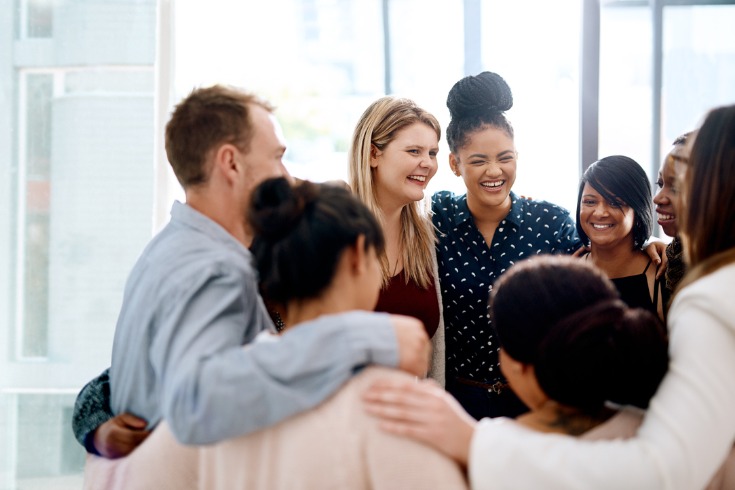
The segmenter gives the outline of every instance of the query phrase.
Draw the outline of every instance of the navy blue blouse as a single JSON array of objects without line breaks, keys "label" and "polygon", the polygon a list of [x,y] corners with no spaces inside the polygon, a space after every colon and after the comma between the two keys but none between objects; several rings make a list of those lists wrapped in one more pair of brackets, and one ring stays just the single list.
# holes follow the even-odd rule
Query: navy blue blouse
[{"label": "navy blue blouse", "polygon": [[441,191],[432,196],[433,223],[438,230],[437,256],[444,313],[447,362],[446,367],[447,378],[458,377],[489,384],[504,380],[499,368],[499,346],[488,316],[488,299],[493,283],[514,263],[534,255],[549,253],[570,254],[581,245],[573,220],[565,209],[545,201],[535,201],[519,197],[511,192],[511,210],[495,231],[492,243],[489,248],[477,227],[467,205],[466,195],[457,196],[447,191]]}]

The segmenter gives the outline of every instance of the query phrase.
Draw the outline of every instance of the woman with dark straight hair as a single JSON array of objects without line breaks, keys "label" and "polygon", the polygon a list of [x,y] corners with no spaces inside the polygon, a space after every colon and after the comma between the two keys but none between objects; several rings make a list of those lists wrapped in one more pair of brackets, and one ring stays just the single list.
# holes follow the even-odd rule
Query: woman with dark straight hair
[{"label": "woman with dark straight hair", "polygon": [[641,307],[655,313],[664,321],[666,300],[661,281],[657,280],[657,268],[643,250],[643,245],[651,234],[653,226],[653,206],[650,186],[647,175],[641,166],[631,158],[621,155],[614,155],[600,159],[589,166],[580,181],[576,215],[576,228],[582,242],[589,247],[589,252],[583,256],[583,260],[588,260],[605,272],[620,292],[622,300],[632,307]]}]

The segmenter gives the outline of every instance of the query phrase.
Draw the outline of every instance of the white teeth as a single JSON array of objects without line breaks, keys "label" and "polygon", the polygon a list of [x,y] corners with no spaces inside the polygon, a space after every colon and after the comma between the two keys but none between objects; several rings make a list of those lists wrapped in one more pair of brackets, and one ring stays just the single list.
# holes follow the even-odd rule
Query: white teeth
[{"label": "white teeth", "polygon": [[613,226],[612,224],[600,225],[602,224],[592,224],[593,228],[598,229],[604,229],[609,228]]},{"label": "white teeth", "polygon": [[494,187],[498,187],[502,186],[505,182],[504,180],[500,181],[492,182],[487,182],[481,183],[482,186],[494,188]]},{"label": "white teeth", "polygon": [[674,220],[675,218],[675,216],[671,215],[658,213],[659,220],[663,221],[667,221]]},{"label": "white teeth", "polygon": [[412,176],[408,176],[408,179],[415,180],[421,182],[425,182],[426,180],[426,176],[410,175]]}]

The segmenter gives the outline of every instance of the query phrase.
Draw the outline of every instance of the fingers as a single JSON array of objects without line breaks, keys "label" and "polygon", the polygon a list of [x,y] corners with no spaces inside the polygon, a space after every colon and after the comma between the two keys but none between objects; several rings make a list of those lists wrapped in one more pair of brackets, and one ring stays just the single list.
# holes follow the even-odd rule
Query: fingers
[{"label": "fingers", "polygon": [[396,315],[392,315],[391,318],[394,328],[398,345],[399,361],[398,368],[402,370],[418,376],[423,377],[428,370],[430,360],[431,346],[429,339],[421,322],[414,318],[406,316]]},{"label": "fingers", "polygon": [[146,428],[147,424],[146,420],[143,419],[129,413],[124,413],[117,416],[116,417],[121,424],[122,425],[129,428],[133,430],[143,430]]},{"label": "fingers", "polygon": [[582,246],[573,252],[572,256],[578,258],[589,252],[589,248],[585,246]]}]

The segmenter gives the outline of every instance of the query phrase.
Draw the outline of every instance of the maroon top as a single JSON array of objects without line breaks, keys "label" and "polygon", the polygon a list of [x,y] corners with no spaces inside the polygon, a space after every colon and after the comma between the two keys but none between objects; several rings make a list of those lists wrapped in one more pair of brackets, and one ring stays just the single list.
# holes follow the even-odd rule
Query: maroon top
[{"label": "maroon top", "polygon": [[412,316],[422,321],[429,336],[432,337],[437,330],[440,318],[439,303],[433,277],[428,287],[424,289],[411,280],[406,285],[404,272],[402,271],[390,279],[387,287],[381,290],[375,311]]}]

